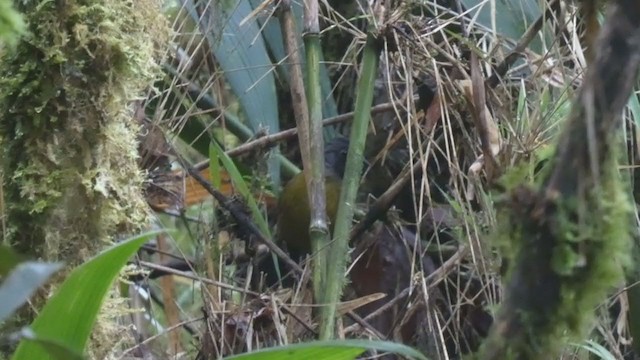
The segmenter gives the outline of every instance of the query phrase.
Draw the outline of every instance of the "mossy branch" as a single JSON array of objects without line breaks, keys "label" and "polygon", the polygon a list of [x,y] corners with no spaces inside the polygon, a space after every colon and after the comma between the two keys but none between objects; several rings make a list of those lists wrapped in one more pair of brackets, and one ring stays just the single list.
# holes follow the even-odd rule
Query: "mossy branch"
[{"label": "mossy branch", "polygon": [[619,0],[611,3],[602,33],[596,45],[595,58],[589,69],[559,142],[550,170],[539,191],[521,187],[512,191],[510,205],[502,216],[505,226],[502,236],[507,237],[512,249],[512,261],[505,290],[505,298],[489,337],[479,355],[484,359],[546,359],[553,358],[562,340],[579,338],[593,318],[593,310],[611,288],[622,280],[622,264],[627,263],[630,246],[629,204],[616,167],[616,140],[622,112],[630,95],[637,75],[640,62],[640,3],[634,0]]}]

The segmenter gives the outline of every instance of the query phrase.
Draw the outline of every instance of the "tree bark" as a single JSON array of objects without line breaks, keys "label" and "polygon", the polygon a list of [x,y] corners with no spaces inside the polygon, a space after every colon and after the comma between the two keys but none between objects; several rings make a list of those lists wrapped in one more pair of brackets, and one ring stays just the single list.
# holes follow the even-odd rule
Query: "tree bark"
[{"label": "tree bark", "polygon": [[[149,213],[141,191],[144,178],[136,163],[138,124],[133,120],[131,101],[140,96],[159,71],[158,61],[168,34],[168,27],[162,17],[159,1],[151,0],[89,0],[81,1],[16,2],[16,7],[24,16],[28,32],[18,43],[14,51],[4,51],[0,63],[0,142],[6,206],[7,238],[11,246],[30,257],[47,261],[63,261],[68,268],[77,265],[123,235],[138,231],[146,225]],[[31,321],[31,314],[24,313],[20,325]]]}]

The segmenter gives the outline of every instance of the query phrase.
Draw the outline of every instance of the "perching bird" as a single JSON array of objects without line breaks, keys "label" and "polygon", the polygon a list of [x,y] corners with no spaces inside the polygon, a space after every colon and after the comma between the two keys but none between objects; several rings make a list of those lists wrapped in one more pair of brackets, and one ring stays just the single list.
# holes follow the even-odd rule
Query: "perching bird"
[{"label": "perching bird", "polygon": [[[281,194],[278,204],[278,213],[277,230],[279,243],[286,245],[292,259],[298,260],[311,252],[311,242],[309,237],[310,217],[310,207],[307,192],[307,187],[303,173],[299,173],[286,184]],[[349,143],[348,138],[339,137],[329,142],[325,147],[325,173],[326,209],[330,230],[333,231],[340,197],[342,178],[344,174]]]}]

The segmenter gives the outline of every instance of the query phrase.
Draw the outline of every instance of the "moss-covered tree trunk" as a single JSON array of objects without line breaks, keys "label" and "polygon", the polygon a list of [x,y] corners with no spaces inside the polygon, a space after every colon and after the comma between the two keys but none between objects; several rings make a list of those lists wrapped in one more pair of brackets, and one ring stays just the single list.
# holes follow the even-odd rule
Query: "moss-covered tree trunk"
[{"label": "moss-covered tree trunk", "polygon": [[539,190],[520,187],[511,192],[511,207],[502,217],[513,252],[503,303],[481,355],[481,359],[553,359],[560,346],[581,337],[592,323],[594,309],[604,298],[608,290],[620,285],[623,278],[622,266],[629,261],[631,245],[630,204],[616,166],[621,115],[635,83],[640,63],[640,3],[636,0],[618,0],[609,2],[608,14],[594,52],[595,58],[590,65],[563,133],[560,137],[555,156]]},{"label": "moss-covered tree trunk", "polygon": [[9,243],[16,249],[35,258],[50,261],[63,261],[69,266],[73,266],[94,255],[121,234],[134,232],[145,226],[149,214],[140,189],[144,178],[137,166],[137,125],[132,116],[131,101],[141,95],[157,74],[159,57],[168,34],[158,0],[69,0],[65,1],[16,1],[16,8],[23,13],[28,32],[13,50],[4,51],[0,63],[0,137]]}]

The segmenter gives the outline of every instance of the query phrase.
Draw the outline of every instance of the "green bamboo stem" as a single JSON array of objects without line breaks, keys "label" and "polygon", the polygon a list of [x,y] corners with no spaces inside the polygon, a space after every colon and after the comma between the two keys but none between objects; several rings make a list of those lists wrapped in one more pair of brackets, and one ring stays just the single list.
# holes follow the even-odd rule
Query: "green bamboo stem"
[{"label": "green bamboo stem", "polygon": [[[314,255],[313,280],[314,296],[317,303],[325,303],[325,286],[327,271],[328,246],[330,238],[326,209],[325,184],[324,153],[322,114],[322,95],[320,81],[320,66],[321,50],[319,31],[318,13],[319,9],[317,0],[305,1],[304,14],[304,34],[303,39],[305,44],[307,81],[306,82],[306,91],[309,115],[310,162],[311,166],[310,172],[311,178],[307,179],[309,199],[311,214],[309,233]],[[324,316],[324,310],[321,314],[321,323],[328,321]]]},{"label": "green bamboo stem", "polygon": [[[282,9],[282,17],[281,21],[285,43],[285,48],[289,58],[290,84],[299,141],[310,208],[310,236],[312,243],[327,242],[328,234],[324,177],[324,157],[322,131],[322,110],[317,108],[321,103],[321,93],[319,87],[319,64],[318,45],[311,42],[311,63],[309,67],[309,87],[305,90],[300,55],[298,48],[298,37],[291,7],[290,0],[285,0],[280,5]],[[305,41],[315,37],[318,42],[317,2],[311,1],[305,3]],[[324,297],[322,290],[326,271],[325,256],[316,261],[313,272],[314,286],[316,301],[321,301]],[[311,104],[308,106],[307,91],[312,98]],[[312,17],[316,17],[314,28]],[[311,116],[313,116],[313,130],[311,130],[312,125]]]},{"label": "green bamboo stem", "polygon": [[338,209],[334,231],[334,242],[330,251],[333,266],[328,272],[326,288],[326,296],[327,310],[326,317],[328,321],[323,323],[320,332],[321,341],[334,338],[334,332],[336,309],[341,296],[345,281],[345,276],[348,248],[348,241],[354,213],[354,206],[364,162],[364,150],[367,131],[373,99],[374,83],[377,75],[379,56],[381,49],[378,39],[370,31],[368,35],[364,50],[362,70],[356,91],[357,95],[355,109],[354,121],[351,131],[349,150],[340,198],[340,205]]}]

